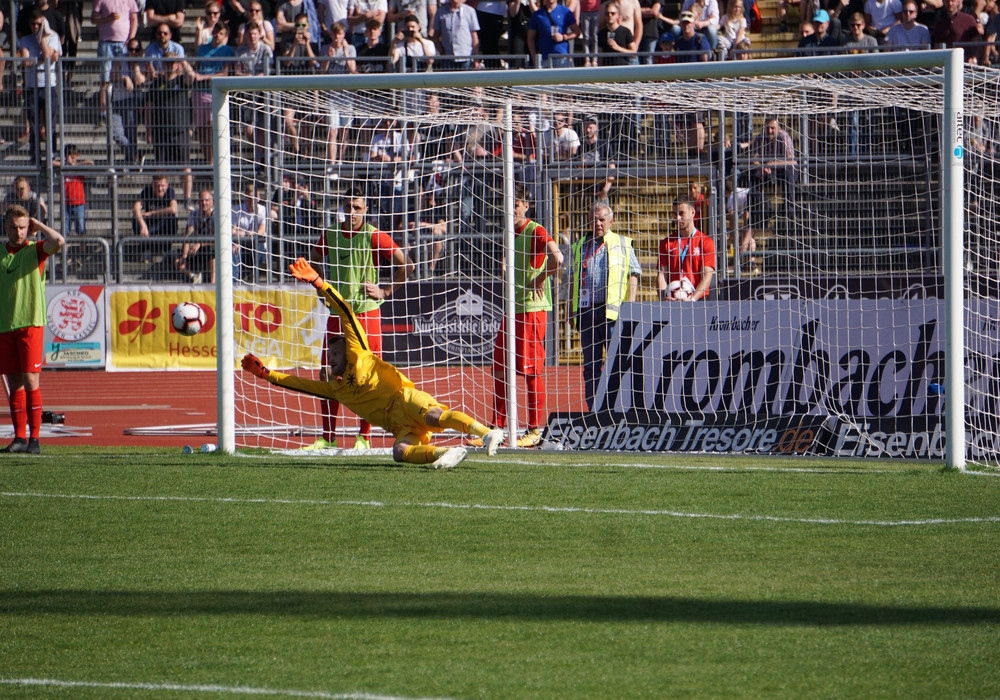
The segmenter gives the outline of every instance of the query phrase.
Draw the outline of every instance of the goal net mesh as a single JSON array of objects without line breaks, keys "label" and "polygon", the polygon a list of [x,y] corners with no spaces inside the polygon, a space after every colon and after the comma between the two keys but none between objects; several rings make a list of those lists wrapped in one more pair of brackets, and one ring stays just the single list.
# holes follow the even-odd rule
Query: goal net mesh
[{"label": "goal net mesh", "polygon": [[[348,227],[352,192],[364,195],[366,222],[390,237],[414,265],[405,283],[380,306],[383,356],[440,401],[490,424],[494,422],[493,340],[505,311],[504,266],[509,212],[505,172],[532,197],[528,217],[544,226],[567,258],[554,286],[546,342],[544,425],[530,425],[524,376],[515,379],[511,428],[543,427],[549,445],[570,449],[634,449],[943,459],[945,406],[941,136],[943,100],[939,69],[700,80],[405,90],[290,90],[229,92],[232,202],[239,266],[235,268],[236,358],[253,351],[271,367],[318,378],[328,311],[286,272],[294,257],[317,257],[329,277],[331,228]],[[993,189],[998,106],[996,70],[968,67],[964,99],[965,157],[967,412],[970,460],[987,465],[997,461],[998,374],[996,198]],[[615,327],[592,412],[585,401],[580,335],[573,317],[573,244],[591,232],[591,206],[602,199],[614,210],[612,230],[630,237],[642,268],[636,299]],[[296,450],[323,435],[323,405],[312,396],[281,390],[242,374],[236,378],[238,445]],[[708,302],[662,303],[658,275],[660,240],[676,234],[674,203],[689,196],[697,200],[697,227],[716,241],[716,272]],[[344,408],[337,422],[338,445],[352,448],[359,421]],[[772,127],[791,139],[793,163],[774,166]],[[376,252],[380,283],[386,289],[401,269]],[[374,444],[390,445],[376,427]]]}]

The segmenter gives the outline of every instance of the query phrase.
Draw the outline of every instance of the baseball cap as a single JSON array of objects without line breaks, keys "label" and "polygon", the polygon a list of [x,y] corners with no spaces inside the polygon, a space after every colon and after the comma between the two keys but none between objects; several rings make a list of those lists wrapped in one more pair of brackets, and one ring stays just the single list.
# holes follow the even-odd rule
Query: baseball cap
[{"label": "baseball cap", "polygon": [[596,115],[588,115],[584,120],[584,124],[590,123],[599,124],[599,121]]},{"label": "baseball cap", "polygon": [[814,22],[830,22],[830,17],[827,11],[822,9],[815,12],[813,19]]},{"label": "baseball cap", "polygon": [[694,22],[695,18],[694,13],[689,11],[685,11],[680,14],[679,20],[681,23],[686,22]]}]

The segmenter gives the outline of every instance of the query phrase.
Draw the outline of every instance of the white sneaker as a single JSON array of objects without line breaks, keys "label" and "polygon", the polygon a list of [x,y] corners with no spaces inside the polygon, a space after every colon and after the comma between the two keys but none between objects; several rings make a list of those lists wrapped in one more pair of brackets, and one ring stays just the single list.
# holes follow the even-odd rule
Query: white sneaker
[{"label": "white sneaker", "polygon": [[504,438],[505,432],[499,429],[492,429],[483,439],[483,443],[488,455],[491,456],[495,455]]},{"label": "white sneaker", "polygon": [[462,447],[454,447],[448,449],[445,453],[434,462],[428,465],[431,468],[436,469],[447,470],[453,468],[463,461],[467,454],[467,449]]}]

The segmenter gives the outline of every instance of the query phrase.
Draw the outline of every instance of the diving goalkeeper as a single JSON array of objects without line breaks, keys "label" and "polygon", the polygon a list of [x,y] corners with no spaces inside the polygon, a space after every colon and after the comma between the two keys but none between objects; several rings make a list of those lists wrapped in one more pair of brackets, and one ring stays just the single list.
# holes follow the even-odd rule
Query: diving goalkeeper
[{"label": "diving goalkeeper", "polygon": [[349,303],[301,257],[288,268],[295,278],[313,285],[324,299],[331,311],[340,317],[344,334],[332,338],[328,345],[329,381],[308,379],[267,369],[252,353],[242,358],[242,369],[278,386],[343,403],[360,417],[391,432],[395,438],[392,454],[395,461],[427,466],[438,469],[449,469],[461,463],[468,451],[461,447],[446,448],[430,446],[430,433],[450,429],[481,438],[488,454],[495,454],[503,438],[502,430],[491,430],[462,412],[450,410],[428,393],[416,389],[414,383],[392,365],[378,357],[369,349],[367,339]]}]

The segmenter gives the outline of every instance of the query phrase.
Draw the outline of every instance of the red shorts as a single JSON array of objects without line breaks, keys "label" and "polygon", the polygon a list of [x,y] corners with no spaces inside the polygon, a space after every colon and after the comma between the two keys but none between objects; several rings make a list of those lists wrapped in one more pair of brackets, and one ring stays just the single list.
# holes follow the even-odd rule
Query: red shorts
[{"label": "red shorts", "polygon": [[[516,359],[515,369],[519,374],[533,376],[542,374],[545,364],[545,349],[544,344],[548,315],[546,310],[519,314],[515,314],[515,346],[514,350]],[[501,368],[506,367],[506,319],[503,319],[495,341],[493,360],[494,367]]]},{"label": "red shorts", "polygon": [[[381,357],[382,350],[381,317],[379,308],[367,312],[355,314],[361,327],[367,336],[369,347],[377,356]],[[328,345],[329,335],[342,335],[341,320],[338,315],[332,314],[328,317],[327,330],[327,336],[324,340],[324,358]]]},{"label": "red shorts", "polygon": [[37,373],[41,371],[43,361],[44,329],[39,326],[31,326],[0,334],[0,374]]}]

